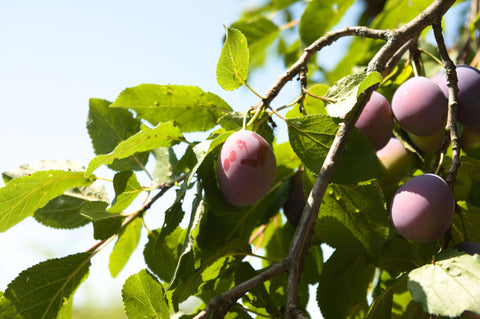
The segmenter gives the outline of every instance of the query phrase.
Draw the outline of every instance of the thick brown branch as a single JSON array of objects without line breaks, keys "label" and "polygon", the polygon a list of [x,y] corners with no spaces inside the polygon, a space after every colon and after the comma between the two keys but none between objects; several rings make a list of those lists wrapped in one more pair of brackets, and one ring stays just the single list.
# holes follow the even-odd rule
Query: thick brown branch
[{"label": "thick brown branch", "polygon": [[262,103],[268,105],[279,93],[286,83],[290,81],[304,70],[305,70],[308,63],[315,53],[316,53],[326,46],[330,45],[341,38],[349,36],[358,36],[376,39],[388,40],[391,33],[391,30],[376,30],[365,27],[355,27],[348,27],[344,29],[327,33],[326,35],[320,38],[304,50],[304,52],[297,62],[290,67],[267,92],[264,100],[259,101],[256,107],[262,106]]}]

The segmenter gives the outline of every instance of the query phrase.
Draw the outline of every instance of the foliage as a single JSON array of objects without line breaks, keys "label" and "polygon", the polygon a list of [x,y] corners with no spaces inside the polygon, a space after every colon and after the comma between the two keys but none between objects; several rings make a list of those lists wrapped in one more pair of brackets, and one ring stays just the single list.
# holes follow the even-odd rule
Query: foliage
[{"label": "foliage", "polygon": [[[96,245],[87,251],[42,262],[20,273],[0,295],[0,318],[70,318],[72,299],[76,289],[88,275],[92,257],[103,250],[104,245],[116,239],[108,267],[113,278],[118,275],[136,249],[142,249],[147,268],[127,279],[121,291],[127,318],[166,318],[173,314],[202,318],[212,315],[234,318],[269,317],[301,317],[309,300],[309,285],[318,284],[316,299],[324,318],[428,318],[429,314],[444,317],[461,316],[464,311],[480,312],[480,259],[450,248],[467,238],[478,240],[479,211],[480,155],[479,149],[460,153],[461,169],[455,166],[459,150],[455,139],[435,152],[421,153],[400,127],[395,127],[394,135],[419,158],[416,175],[435,170],[451,184],[458,198],[457,211],[451,230],[440,240],[430,243],[414,243],[399,236],[391,225],[388,214],[392,194],[403,180],[387,185],[383,182],[383,169],[369,140],[353,126],[372,91],[377,89],[389,99],[399,85],[416,73],[430,73],[439,54],[419,55],[417,50],[444,43],[432,43],[424,28],[439,21],[427,14],[410,23],[416,15],[434,10],[427,1],[380,1],[382,10],[373,14],[368,4],[360,9],[358,22],[372,29],[348,28],[338,32],[331,32],[356,1],[319,1],[272,0],[244,13],[237,22],[225,27],[225,41],[219,56],[216,72],[218,84],[227,92],[246,85],[260,99],[257,105],[242,113],[226,103],[221,97],[195,86],[144,84],[125,89],[114,102],[98,99],[90,99],[87,127],[96,156],[85,167],[70,161],[45,161],[31,164],[2,174],[6,185],[0,189],[0,232],[4,232],[29,216],[50,227],[73,229],[92,222]],[[243,128],[256,131],[272,145],[277,165],[275,180],[266,195],[252,205],[236,207],[223,198],[216,177],[216,161],[223,143],[231,134]],[[296,229],[282,216],[282,207],[290,193],[290,180],[298,170],[302,170],[304,195],[311,194],[302,219]],[[264,96],[252,89],[248,82],[251,69],[262,71],[263,62],[274,57],[281,58],[288,70]],[[332,70],[323,70],[319,62],[322,48],[344,36],[355,36],[343,58]],[[477,52],[478,19],[473,19],[458,39],[473,38],[468,43],[458,42],[449,49],[449,54],[463,56],[470,63]],[[170,207],[163,208],[163,226],[151,231],[142,218],[152,210],[162,210],[154,204],[171,188],[177,196]],[[270,105],[284,85],[299,76],[298,99],[276,109]],[[116,196],[109,201],[102,183],[108,183],[94,174],[103,164],[116,172],[111,184]],[[288,142],[276,139],[276,120],[287,126]],[[403,27],[402,40],[395,41],[383,30]],[[453,1],[436,1],[436,14],[444,15]],[[411,43],[407,48],[397,45],[391,53],[381,51],[388,43]],[[194,297],[197,303],[187,314],[181,303]],[[329,244],[335,252],[324,262],[323,244]],[[378,59],[378,51],[388,55],[392,65]],[[140,173],[151,179],[151,185],[141,185]],[[140,239],[148,233],[148,244],[138,248]],[[455,188],[457,172],[461,183],[472,186]],[[144,166],[153,159],[155,168],[150,172]],[[146,200],[138,207],[136,199],[142,197]]]}]

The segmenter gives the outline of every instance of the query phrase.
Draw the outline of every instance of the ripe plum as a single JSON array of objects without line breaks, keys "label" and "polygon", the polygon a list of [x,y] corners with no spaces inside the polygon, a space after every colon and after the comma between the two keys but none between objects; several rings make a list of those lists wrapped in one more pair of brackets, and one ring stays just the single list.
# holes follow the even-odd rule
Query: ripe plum
[{"label": "ripe plum", "polygon": [[[459,87],[458,98],[457,121],[475,130],[480,130],[480,70],[477,69],[468,65],[457,65],[456,69],[458,80],[458,89]],[[446,77],[444,73],[437,84],[448,98],[448,90]]]},{"label": "ripe plum", "polygon": [[393,115],[390,104],[386,98],[381,94],[375,91],[374,91],[362,112],[355,125],[370,141],[377,151],[386,145],[392,135],[394,123],[393,120]]},{"label": "ripe plum", "polygon": [[240,130],[227,138],[220,152],[217,163],[217,177],[220,188],[226,200],[232,204],[238,206],[246,206],[254,203],[267,193],[275,177],[276,169],[276,160],[272,149],[268,142],[258,134],[254,132],[245,130]]},{"label": "ripe plum", "polygon": [[429,136],[434,134],[444,127],[446,123],[448,107],[448,101],[440,88],[431,80],[425,77],[418,76],[409,79],[399,86],[395,92],[392,99],[392,108],[394,116],[401,127],[406,131],[412,134],[420,136]]},{"label": "ripe plum", "polygon": [[303,170],[298,170],[293,176],[290,180],[291,187],[289,196],[286,202],[284,203],[283,208],[284,213],[288,220],[293,226],[297,226],[301,217],[303,210],[305,206],[306,202],[305,196],[303,190],[302,178]]},{"label": "ripe plum", "polygon": [[412,178],[405,183],[401,185],[393,197],[390,210],[391,220],[393,225],[399,234],[408,239],[419,242],[429,242],[437,240],[447,231],[453,220],[455,208],[455,200],[453,194],[448,185],[442,178],[434,174],[424,174]]}]

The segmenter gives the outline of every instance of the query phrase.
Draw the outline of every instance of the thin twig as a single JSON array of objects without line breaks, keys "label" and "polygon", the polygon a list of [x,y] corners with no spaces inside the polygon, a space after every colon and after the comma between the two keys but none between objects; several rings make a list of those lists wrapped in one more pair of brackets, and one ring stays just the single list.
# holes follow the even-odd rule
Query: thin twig
[{"label": "thin twig", "polygon": [[142,205],[142,207],[133,213],[127,215],[121,226],[119,233],[98,242],[86,251],[91,253],[95,254],[101,250],[117,236],[132,222],[137,218],[141,218],[146,211],[172,187],[184,179],[189,175],[185,174],[170,182],[157,185],[160,190],[158,193],[147,202]]},{"label": "thin twig", "polygon": [[316,95],[310,92],[306,89],[303,89],[303,92],[308,95],[314,98],[319,99],[322,101],[329,103],[334,103],[338,102],[337,100],[321,96]]}]

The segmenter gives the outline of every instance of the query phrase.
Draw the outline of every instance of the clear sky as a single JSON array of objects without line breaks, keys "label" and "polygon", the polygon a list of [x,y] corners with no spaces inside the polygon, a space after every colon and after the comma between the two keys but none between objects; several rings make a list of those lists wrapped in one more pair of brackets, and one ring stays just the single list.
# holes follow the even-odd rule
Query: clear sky
[{"label": "clear sky", "polygon": [[[258,99],[244,88],[231,92],[224,92],[215,81],[215,70],[224,34],[223,24],[228,25],[238,19],[241,9],[256,1],[224,0],[197,1],[193,0],[140,0],[94,0],[7,0],[2,2],[0,13],[0,120],[0,171],[11,170],[21,165],[41,160],[66,158],[87,165],[94,155],[86,128],[89,97],[114,100],[123,89],[143,83],[196,85],[203,89],[220,95],[236,110],[244,111]],[[47,258],[60,257],[85,250],[94,244],[91,225],[75,231],[52,230],[38,224],[29,218],[6,232],[0,234],[0,291],[4,291],[8,283],[21,271]],[[82,285],[77,294],[79,301],[95,300],[99,303],[121,299],[120,290],[125,278],[144,268],[140,247],[134,257],[138,262],[131,262],[115,280],[110,277],[107,266],[110,248],[93,258],[89,279]],[[249,81],[258,92],[265,92],[284,70],[278,60],[267,64],[264,72],[257,72]],[[101,168],[96,174],[111,178],[114,173]],[[337,47],[337,52],[326,56],[333,62],[339,56]]]}]

